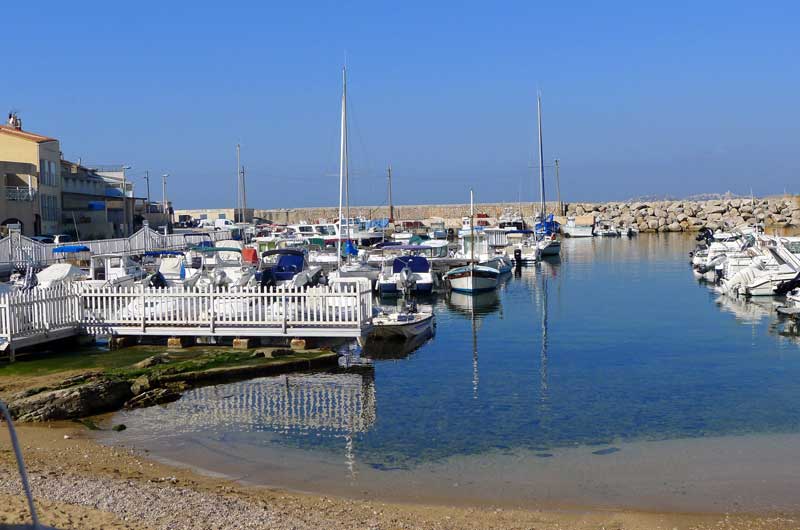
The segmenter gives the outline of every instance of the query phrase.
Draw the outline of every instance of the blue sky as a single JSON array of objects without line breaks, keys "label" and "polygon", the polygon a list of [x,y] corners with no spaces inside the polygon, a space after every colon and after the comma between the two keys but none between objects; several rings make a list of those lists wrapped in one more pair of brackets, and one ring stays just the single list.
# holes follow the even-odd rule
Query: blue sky
[{"label": "blue sky", "polygon": [[[352,199],[357,205],[385,202],[385,166],[393,164],[396,203],[464,202],[473,186],[479,201],[535,199],[535,95],[538,87],[544,95],[544,158],[561,158],[562,196],[567,200],[611,200],[651,194],[685,195],[703,192],[772,193],[798,192],[800,121],[799,4],[787,2],[666,2],[654,7],[651,2],[269,2],[12,2],[4,6],[1,104],[20,111],[26,129],[60,138],[65,157],[90,163],[130,164],[139,191],[145,168],[155,175],[170,172],[169,195],[178,207],[224,207],[235,203],[235,144],[239,141],[248,175],[248,204],[257,207],[294,207],[337,203],[340,70],[346,53],[349,74]],[[548,194],[554,191],[548,169]]]}]

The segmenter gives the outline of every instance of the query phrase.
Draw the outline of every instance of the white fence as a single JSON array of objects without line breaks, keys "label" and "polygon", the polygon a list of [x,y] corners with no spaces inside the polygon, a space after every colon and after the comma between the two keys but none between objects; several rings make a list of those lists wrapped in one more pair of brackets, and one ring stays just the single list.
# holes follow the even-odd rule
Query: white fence
[{"label": "white fence", "polygon": [[372,320],[372,294],[368,283],[356,279],[327,286],[309,288],[289,287],[251,287],[235,291],[173,288],[93,286],[77,283],[49,288],[0,294],[0,341],[3,349],[26,346],[81,332],[99,335],[214,336],[230,336],[361,337],[370,329]]},{"label": "white fence", "polygon": [[[102,254],[134,254],[161,249],[180,250],[199,243],[204,240],[218,241],[232,238],[231,230],[224,230],[163,235],[146,226],[127,238],[81,241],[74,244],[87,246],[93,255]],[[4,238],[0,239],[0,266],[0,271],[4,270],[8,271],[18,268],[23,268],[31,263],[37,266],[43,266],[56,261],[57,257],[52,250],[61,245],[53,244],[44,244],[15,232]]]}]

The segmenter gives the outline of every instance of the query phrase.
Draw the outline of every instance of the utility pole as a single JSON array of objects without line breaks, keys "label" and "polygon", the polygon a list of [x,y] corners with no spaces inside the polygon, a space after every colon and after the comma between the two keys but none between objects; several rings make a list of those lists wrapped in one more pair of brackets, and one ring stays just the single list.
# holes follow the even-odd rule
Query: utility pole
[{"label": "utility pole", "polygon": [[560,216],[564,214],[563,209],[563,205],[561,201],[560,194],[560,174],[559,176],[560,160],[556,158],[554,162],[555,168],[555,175],[556,179],[557,195],[558,211]]},{"label": "utility pole", "polygon": [[245,218],[247,208],[246,195],[246,186],[245,171],[245,167],[241,165],[241,178],[242,200],[242,211],[241,218],[242,216],[241,222],[247,222]]},{"label": "utility pole", "polygon": [[390,164],[387,169],[388,191],[389,216],[389,222],[392,223],[394,222],[394,210],[392,198],[392,169]]},{"label": "utility pole", "polygon": [[[167,178],[170,174],[166,173],[162,175],[162,214],[168,214],[167,197]],[[168,218],[168,224],[171,220],[171,218]]]},{"label": "utility pole", "polygon": [[150,212],[149,207],[150,209],[150,195],[149,174],[149,170],[146,170],[145,172],[146,190],[147,194],[146,203],[146,213],[149,214]]}]

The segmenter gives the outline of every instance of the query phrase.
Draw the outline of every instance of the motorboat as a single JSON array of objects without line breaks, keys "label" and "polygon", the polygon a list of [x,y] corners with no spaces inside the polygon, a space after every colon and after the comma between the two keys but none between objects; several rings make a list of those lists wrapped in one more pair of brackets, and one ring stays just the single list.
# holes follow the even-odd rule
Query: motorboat
[{"label": "motorboat", "polygon": [[593,223],[589,224],[578,224],[576,216],[568,216],[566,224],[561,227],[561,229],[565,237],[575,238],[592,237],[594,236],[593,227],[594,229]]},{"label": "motorboat", "polygon": [[471,263],[468,265],[452,269],[443,275],[443,279],[448,283],[453,291],[470,294],[494,290],[497,288],[500,275],[500,271],[494,268],[488,266]]},{"label": "motorboat", "polygon": [[106,255],[93,255],[90,259],[90,265],[89,276],[85,283],[86,285],[95,286],[129,286],[146,277],[147,275],[140,262],[133,259],[132,256],[126,255],[104,254]]},{"label": "motorboat", "polygon": [[598,220],[595,225],[594,230],[594,235],[601,237],[620,237],[623,233],[612,222],[605,220]]},{"label": "motorboat", "polygon": [[398,311],[380,311],[372,318],[373,330],[371,335],[376,338],[390,338],[394,337],[408,339],[423,335],[430,335],[435,325],[435,317],[431,307],[426,311],[420,311],[415,303],[404,303],[402,308]]},{"label": "motorboat", "polygon": [[800,257],[789,250],[783,243],[780,238],[771,238],[761,247],[765,254],[753,258],[750,265],[740,270],[730,278],[722,280],[722,289],[724,293],[737,295],[752,296],[770,296],[783,295],[800,286]]},{"label": "motorboat", "polygon": [[424,256],[405,255],[396,257],[391,263],[385,263],[378,277],[377,284],[378,292],[382,295],[392,295],[405,293],[424,294],[430,294],[433,289],[434,281],[429,261]]},{"label": "motorboat", "polygon": [[300,287],[317,285],[322,277],[322,268],[318,266],[309,266],[305,251],[286,248],[267,251],[262,254],[263,266],[260,277],[260,285],[264,287],[291,285]]},{"label": "motorboat", "polygon": [[559,256],[561,247],[561,243],[556,234],[554,233],[549,235],[545,235],[537,239],[536,244],[539,250],[539,254],[542,258]]}]

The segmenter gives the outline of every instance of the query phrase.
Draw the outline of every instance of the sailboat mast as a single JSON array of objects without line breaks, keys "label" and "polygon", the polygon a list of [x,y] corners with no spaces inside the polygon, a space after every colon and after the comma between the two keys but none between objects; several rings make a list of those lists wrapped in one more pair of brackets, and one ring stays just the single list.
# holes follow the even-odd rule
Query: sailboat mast
[{"label": "sailboat mast", "polygon": [[343,229],[343,213],[342,206],[343,200],[343,188],[345,175],[346,143],[346,105],[345,101],[346,95],[346,71],[344,67],[342,70],[343,80],[343,85],[341,113],[340,157],[339,180],[339,234],[337,240],[337,265],[341,268],[341,249]]},{"label": "sailboat mast", "polygon": [[474,229],[474,209],[473,194],[473,190],[471,187],[470,192],[470,241],[471,263],[473,267],[475,262],[474,253],[475,242]]},{"label": "sailboat mast", "polygon": [[389,222],[394,222],[394,210],[392,198],[392,169],[390,164],[387,169],[388,189],[389,216]]},{"label": "sailboat mast", "polygon": [[538,128],[538,140],[539,162],[540,192],[540,197],[541,203],[540,205],[541,211],[540,215],[542,224],[545,222],[545,207],[546,209],[545,194],[544,167],[543,150],[542,127],[542,116],[541,93],[537,93],[537,106]]},{"label": "sailboat mast", "polygon": [[345,185],[346,216],[347,222],[347,240],[351,240],[351,228],[349,184],[349,159],[347,129],[346,104],[347,99],[346,92],[346,66],[343,70],[343,112],[342,110],[343,145],[342,149],[343,153],[343,158]]},{"label": "sailboat mast", "polygon": [[237,195],[236,206],[234,210],[234,222],[241,222],[241,190],[240,155],[240,144],[237,143],[236,148],[236,152],[237,168],[236,172],[237,178]]}]

